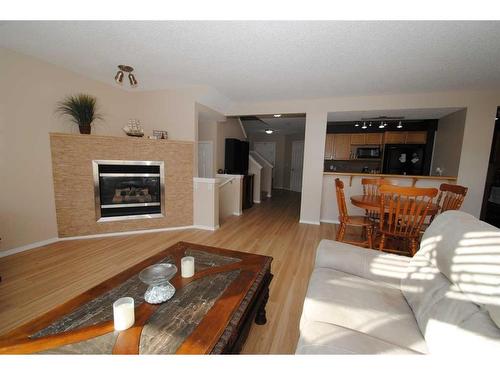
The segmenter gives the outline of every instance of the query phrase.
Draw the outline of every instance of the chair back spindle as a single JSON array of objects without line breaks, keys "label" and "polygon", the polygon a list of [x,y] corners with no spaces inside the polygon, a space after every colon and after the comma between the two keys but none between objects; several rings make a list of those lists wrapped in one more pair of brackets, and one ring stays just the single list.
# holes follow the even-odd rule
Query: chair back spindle
[{"label": "chair back spindle", "polygon": [[344,185],[342,181],[338,178],[336,178],[335,181],[336,192],[337,202],[339,213],[339,221],[342,222],[347,222],[349,218],[346,201],[345,198],[344,189]]},{"label": "chair back spindle", "polygon": [[[380,194],[379,190],[381,185],[386,184],[392,184],[390,180],[387,180],[383,178],[361,178],[361,182],[363,190],[363,195],[371,197],[379,196]],[[375,221],[379,219],[379,211],[366,209],[365,212],[365,216]]]},{"label": "chair back spindle", "polygon": [[440,208],[440,213],[444,212],[448,210],[459,210],[464,200],[468,190],[468,188],[463,186],[458,185],[446,184],[444,183],[440,185],[440,192],[438,198],[437,203]]}]

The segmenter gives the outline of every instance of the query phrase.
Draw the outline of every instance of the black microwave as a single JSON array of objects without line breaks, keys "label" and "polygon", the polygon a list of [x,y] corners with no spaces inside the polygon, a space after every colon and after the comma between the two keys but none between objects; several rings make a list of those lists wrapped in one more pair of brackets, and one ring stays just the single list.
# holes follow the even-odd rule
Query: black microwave
[{"label": "black microwave", "polygon": [[381,149],[377,147],[361,147],[356,149],[356,157],[360,159],[377,159],[381,158]]}]

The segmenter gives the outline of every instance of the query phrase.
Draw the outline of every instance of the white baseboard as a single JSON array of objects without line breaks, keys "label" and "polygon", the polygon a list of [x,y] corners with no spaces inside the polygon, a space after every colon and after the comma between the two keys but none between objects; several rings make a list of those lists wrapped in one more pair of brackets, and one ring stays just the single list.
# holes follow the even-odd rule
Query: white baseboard
[{"label": "white baseboard", "polygon": [[46,240],[40,241],[33,243],[14,248],[3,251],[0,251],[0,258],[8,256],[29,250],[56,242],[60,240],[59,238],[55,237],[56,238],[51,238]]},{"label": "white baseboard", "polygon": [[212,226],[197,225],[193,225],[192,229],[198,229],[203,230],[214,231],[220,228],[220,226],[218,225],[214,227]]},{"label": "white baseboard", "polygon": [[262,202],[259,200],[254,200],[253,203],[259,204]]},{"label": "white baseboard", "polygon": [[267,197],[270,198],[272,197],[271,193],[267,193]]},{"label": "white baseboard", "polygon": [[233,215],[236,216],[241,216],[244,214],[241,212],[233,212]]},{"label": "white baseboard", "polygon": [[323,223],[335,224],[339,224],[341,223],[337,220],[323,219],[322,219],[319,221]]},{"label": "white baseboard", "polygon": [[304,224],[319,225],[320,225],[320,222],[318,221],[316,222],[314,221],[300,220],[299,223]]},{"label": "white baseboard", "polygon": [[195,229],[208,230],[213,231],[219,228],[218,224],[216,227],[202,226],[191,225],[191,226],[174,227],[153,229],[119,232],[103,233],[91,235],[87,235],[67,237],[58,237],[45,240],[2,251],[0,251],[0,258],[15,254],[60,241],[66,241],[83,239],[87,239],[118,236],[149,233]]}]

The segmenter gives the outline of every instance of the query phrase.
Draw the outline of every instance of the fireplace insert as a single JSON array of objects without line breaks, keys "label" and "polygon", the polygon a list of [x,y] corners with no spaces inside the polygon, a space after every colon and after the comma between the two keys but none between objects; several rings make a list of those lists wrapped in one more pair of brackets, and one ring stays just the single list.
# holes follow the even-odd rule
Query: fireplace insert
[{"label": "fireplace insert", "polygon": [[164,213],[164,162],[158,161],[99,160],[94,160],[93,164],[95,208],[97,221],[105,221],[162,217]]}]

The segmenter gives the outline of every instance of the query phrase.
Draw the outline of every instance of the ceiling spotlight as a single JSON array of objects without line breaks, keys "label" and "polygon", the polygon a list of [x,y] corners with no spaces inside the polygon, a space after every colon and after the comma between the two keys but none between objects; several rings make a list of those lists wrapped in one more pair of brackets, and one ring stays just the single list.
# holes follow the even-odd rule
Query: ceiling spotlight
[{"label": "ceiling spotlight", "polygon": [[120,70],[120,71],[117,72],[115,76],[115,80],[118,84],[122,84],[124,75],[124,72]]},{"label": "ceiling spotlight", "polygon": [[402,123],[400,120],[397,126],[398,129],[399,127],[399,129],[403,127]]},{"label": "ceiling spotlight", "polygon": [[278,118],[282,116],[281,114],[274,114],[273,116],[276,118]]},{"label": "ceiling spotlight", "polygon": [[267,129],[264,131],[268,134],[273,134],[274,131],[271,129]]},{"label": "ceiling spotlight", "polygon": [[379,128],[384,128],[384,124],[382,121],[379,126]]},{"label": "ceiling spotlight", "polygon": [[359,123],[355,123],[354,127],[355,125],[355,127],[359,127]]},{"label": "ceiling spotlight", "polygon": [[362,129],[367,129],[366,123],[363,123]]},{"label": "ceiling spotlight", "polygon": [[372,122],[369,122],[369,127],[372,127]]},{"label": "ceiling spotlight", "polygon": [[132,87],[136,87],[138,83],[135,77],[132,73],[134,69],[133,67],[125,65],[118,65],[118,67],[119,71],[117,72],[115,76],[115,80],[118,84],[122,84],[123,81],[124,73],[129,73],[128,76],[129,82]]},{"label": "ceiling spotlight", "polygon": [[130,72],[128,76],[130,84],[133,87],[137,86],[137,80],[136,80],[134,75],[131,73]]}]

